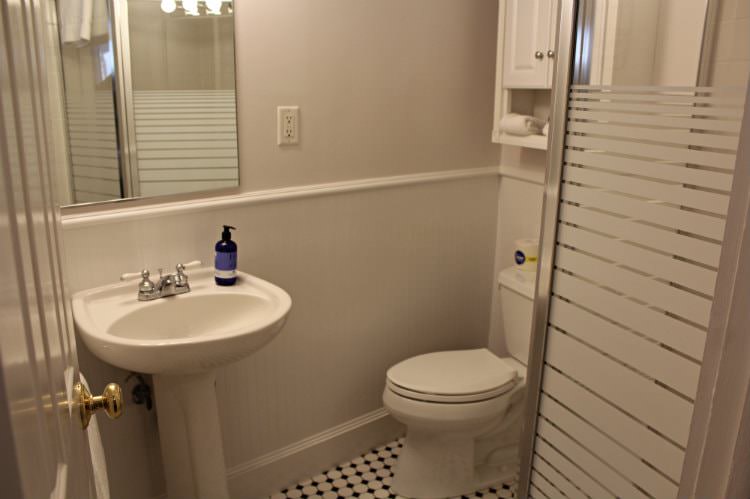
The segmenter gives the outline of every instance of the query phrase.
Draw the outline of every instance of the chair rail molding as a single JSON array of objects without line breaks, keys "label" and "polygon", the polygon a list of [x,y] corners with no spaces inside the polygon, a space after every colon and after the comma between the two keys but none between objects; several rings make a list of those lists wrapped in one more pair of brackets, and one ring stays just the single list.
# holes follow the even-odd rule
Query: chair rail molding
[{"label": "chair rail molding", "polygon": [[483,167],[379,177],[260,190],[227,195],[141,206],[132,206],[95,212],[63,214],[62,224],[65,229],[156,217],[175,214],[184,214],[201,211],[242,206],[260,203],[274,202],[308,197],[323,196],[370,190],[400,187],[419,184],[453,181],[472,178],[498,175],[498,166]]}]

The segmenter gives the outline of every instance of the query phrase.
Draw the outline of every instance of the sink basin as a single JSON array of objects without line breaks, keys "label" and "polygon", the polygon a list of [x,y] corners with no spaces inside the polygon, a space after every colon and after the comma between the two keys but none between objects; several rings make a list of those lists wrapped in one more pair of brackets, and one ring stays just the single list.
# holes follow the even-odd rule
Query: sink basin
[{"label": "sink basin", "polygon": [[237,283],[229,287],[216,286],[213,279],[213,269],[199,269],[189,273],[191,292],[146,302],[136,301],[137,282],[114,284],[76,293],[73,297],[73,313],[76,325],[83,340],[95,355],[109,363],[128,370],[154,374],[185,374],[210,370],[243,358],[265,345],[280,331],[291,308],[291,298],[284,290],[264,280],[239,272]]},{"label": "sink basin", "polygon": [[260,349],[279,333],[291,308],[291,298],[284,290],[262,279],[240,272],[235,286],[223,287],[215,285],[212,268],[188,272],[191,292],[145,302],[137,301],[137,282],[119,283],[76,293],[72,300],[74,320],[79,333],[90,350],[104,361],[127,370],[153,374],[161,449],[168,497],[187,499],[229,499],[219,414],[215,388],[217,368],[240,359]]}]

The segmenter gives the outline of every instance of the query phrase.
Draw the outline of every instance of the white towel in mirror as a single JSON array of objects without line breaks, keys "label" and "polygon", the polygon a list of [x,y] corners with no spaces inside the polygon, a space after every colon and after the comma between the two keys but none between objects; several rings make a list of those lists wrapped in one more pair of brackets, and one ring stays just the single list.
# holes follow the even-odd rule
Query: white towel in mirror
[{"label": "white towel in mirror", "polygon": [[107,35],[108,31],[107,4],[106,0],[59,0],[60,26],[61,39],[63,43],[68,43],[82,46],[95,37]]}]

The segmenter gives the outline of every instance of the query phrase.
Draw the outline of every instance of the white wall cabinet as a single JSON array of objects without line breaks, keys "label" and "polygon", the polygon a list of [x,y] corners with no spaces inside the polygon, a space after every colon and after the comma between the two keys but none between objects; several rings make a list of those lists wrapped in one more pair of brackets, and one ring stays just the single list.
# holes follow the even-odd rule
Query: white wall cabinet
[{"label": "white wall cabinet", "polygon": [[499,125],[503,116],[509,113],[532,115],[543,120],[549,119],[550,94],[554,70],[558,0],[498,0],[498,28],[494,122],[492,137],[493,142],[535,149],[547,149],[547,136],[535,135],[519,137],[503,133]]},{"label": "white wall cabinet", "polygon": [[504,32],[503,71],[503,87],[508,88],[551,88],[554,62],[556,35],[556,24],[557,0],[506,0]]}]

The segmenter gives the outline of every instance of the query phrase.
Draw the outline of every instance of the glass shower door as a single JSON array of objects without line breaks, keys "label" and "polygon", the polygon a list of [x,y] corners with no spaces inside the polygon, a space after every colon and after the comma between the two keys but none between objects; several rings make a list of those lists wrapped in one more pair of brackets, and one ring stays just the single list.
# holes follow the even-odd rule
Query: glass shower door
[{"label": "glass shower door", "polygon": [[711,312],[743,114],[745,87],[717,84],[728,80],[722,72],[745,72],[737,81],[748,79],[743,64],[731,68],[716,63],[717,53],[707,41],[717,32],[705,24],[708,5],[706,1],[656,2],[595,0],[563,3],[559,47],[572,46],[568,59],[562,53],[554,90],[553,145],[550,149],[541,261],[530,368],[529,405],[532,420],[522,455],[520,497],[666,498],[678,495]]}]

